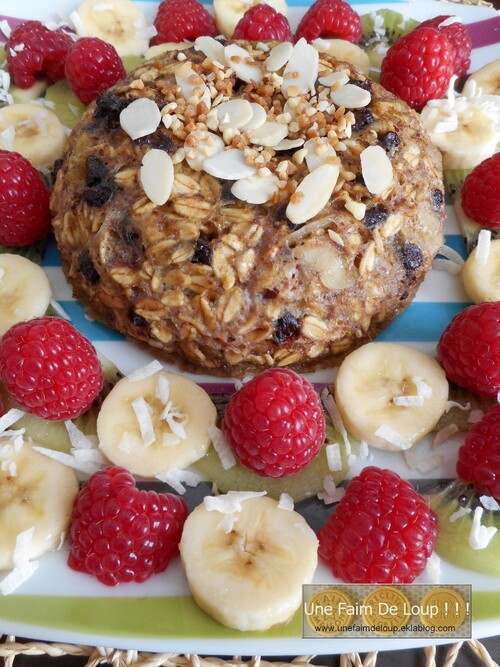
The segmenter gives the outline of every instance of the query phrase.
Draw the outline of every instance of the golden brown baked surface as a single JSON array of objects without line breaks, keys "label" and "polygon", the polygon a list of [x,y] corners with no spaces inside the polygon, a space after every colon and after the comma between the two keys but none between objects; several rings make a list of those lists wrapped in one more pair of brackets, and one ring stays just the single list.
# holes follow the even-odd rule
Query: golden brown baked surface
[{"label": "golden brown baked surface", "polygon": [[[274,366],[287,366],[303,371],[335,364],[353,347],[371,339],[409,304],[443,241],[442,228],[444,213],[441,157],[424,132],[417,114],[388,92],[353,69],[322,54],[319,59],[318,76],[341,70],[372,96],[368,105],[351,110],[331,103],[332,90],[316,82],[312,93],[289,96],[287,107],[282,92],[283,70],[271,74],[265,71],[267,53],[248,44],[244,46],[265,75],[260,84],[242,82],[229,67],[220,67],[193,48],[184,51],[187,62],[175,50],[145,63],[91,106],[71,135],[52,195],[53,223],[65,273],[89,315],[122,332],[131,339],[153,349],[156,355],[190,370],[217,375],[240,376]],[[309,172],[302,145],[279,151],[251,143],[251,132],[224,132],[225,144],[244,152],[245,162],[278,184],[269,202],[251,205],[233,196],[233,180],[217,178],[188,165],[184,155],[198,156],[194,131],[213,126],[217,105],[238,97],[265,107],[268,121],[287,124],[289,140],[316,139],[318,160],[326,143],[335,149],[331,162],[341,170],[331,198],[317,215],[296,226],[287,217],[289,199]],[[145,193],[139,173],[144,155],[153,148],[167,151],[175,163],[172,193],[165,204],[155,205]],[[150,97],[169,119],[149,135],[133,141],[120,126],[119,114],[133,99]],[[379,194],[369,193],[363,178],[359,154],[369,146],[383,146],[393,169],[392,184]],[[212,113],[204,102],[188,104],[182,96],[174,74],[190,65],[210,90]]]}]

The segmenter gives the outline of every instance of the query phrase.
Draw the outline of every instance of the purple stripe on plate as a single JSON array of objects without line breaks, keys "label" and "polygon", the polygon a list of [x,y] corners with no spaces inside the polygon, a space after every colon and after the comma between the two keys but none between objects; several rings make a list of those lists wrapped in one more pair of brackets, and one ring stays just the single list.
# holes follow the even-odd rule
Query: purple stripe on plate
[{"label": "purple stripe on plate", "polygon": [[[23,22],[26,19],[20,19],[7,16],[3,15],[0,14],[0,21],[7,21],[11,29]],[[0,30],[0,42],[2,42],[6,40],[8,36],[4,34],[2,30]]]},{"label": "purple stripe on plate", "polygon": [[476,22],[467,24],[467,28],[471,36],[472,44],[474,49],[494,45],[500,43],[500,16]]}]

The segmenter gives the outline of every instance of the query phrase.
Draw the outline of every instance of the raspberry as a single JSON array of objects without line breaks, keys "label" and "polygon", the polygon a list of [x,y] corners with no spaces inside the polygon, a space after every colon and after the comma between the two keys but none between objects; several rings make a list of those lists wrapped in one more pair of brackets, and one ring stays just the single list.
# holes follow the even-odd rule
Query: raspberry
[{"label": "raspberry", "polygon": [[430,27],[436,29],[441,33],[445,35],[455,50],[454,67],[454,74],[460,77],[465,76],[469,68],[470,64],[472,48],[472,43],[470,35],[467,28],[462,22],[458,21],[448,24],[450,25],[440,26],[445,20],[456,18],[451,16],[443,15],[423,22],[417,29],[424,27]]},{"label": "raspberry", "polygon": [[500,405],[496,404],[479,422],[472,425],[463,444],[459,450],[458,459],[456,468],[458,476],[466,483],[473,483],[478,495],[490,495],[500,500]]},{"label": "raspberry", "polygon": [[166,569],[172,557],[176,555],[183,525],[188,513],[187,503],[180,497],[165,493],[159,494],[153,491],[138,490],[132,476],[125,468],[110,467],[92,475],[76,499],[72,514],[72,522],[70,532],[70,553],[68,559],[69,566],[76,570],[94,575],[101,582],[110,586],[132,581],[141,582],[153,575]]},{"label": "raspberry", "polygon": [[235,39],[244,39],[252,41],[272,40],[293,42],[293,37],[289,23],[287,19],[284,15],[277,12],[274,8],[264,3],[255,5],[247,10],[236,26],[232,38]]},{"label": "raspberry", "polygon": [[49,203],[50,194],[38,171],[31,164],[28,160],[18,153],[0,150],[0,244],[13,247],[20,247],[29,245],[45,237],[49,230],[51,222]]},{"label": "raspberry", "polygon": [[73,41],[70,35],[62,29],[50,30],[38,21],[26,21],[13,29],[6,43],[5,48],[7,55],[8,70],[16,86],[20,88],[29,88],[35,83],[37,75],[45,75],[52,83],[64,78],[64,61]]},{"label": "raspberry", "polygon": [[437,349],[438,358],[449,380],[475,393],[489,397],[496,397],[500,389],[500,302],[484,302],[467,308],[454,317],[441,336]]},{"label": "raspberry", "polygon": [[345,495],[338,504],[335,511],[319,531],[319,556],[331,567],[333,574],[347,582],[358,583],[409,583],[422,573],[435,545],[437,534],[437,523],[435,514],[408,481],[402,479],[394,472],[373,467],[367,467],[348,484]]},{"label": "raspberry", "polygon": [[454,70],[453,66],[455,54],[454,50],[446,36],[434,28],[424,27],[415,30],[401,37],[391,46],[382,62],[381,71],[381,84],[388,90],[405,101],[410,107],[419,110],[431,99],[441,98],[445,94]]},{"label": "raspberry", "polygon": [[0,344],[0,374],[13,399],[22,407],[31,413],[46,419],[59,421],[76,418],[88,409],[101,390],[103,382],[102,370],[95,350],[89,341],[68,322],[58,317],[42,317],[19,323],[10,328],[4,335]]},{"label": "raspberry", "polygon": [[89,104],[95,100],[97,95],[113,85],[126,75],[123,63],[114,46],[96,37],[85,37],[78,40],[72,47],[67,56],[65,68],[65,74],[74,93],[84,104]]},{"label": "raspberry", "polygon": [[271,369],[260,374],[244,385],[242,389],[232,396],[225,410],[222,428],[236,455],[243,465],[260,475],[270,477],[279,477],[295,474],[310,462],[317,454],[325,439],[325,420],[319,396],[308,381],[292,371],[284,369]]},{"label": "raspberry", "polygon": [[464,212],[477,223],[492,229],[500,229],[500,153],[495,153],[492,157],[482,162],[466,177],[461,191],[462,205]]},{"label": "raspberry", "polygon": [[297,41],[301,38],[305,38],[309,43],[317,38],[338,38],[357,43],[362,35],[362,28],[360,16],[343,0],[316,0],[307,11],[300,22],[295,36]]},{"label": "raspberry", "polygon": [[170,42],[194,41],[199,36],[208,36],[217,37],[218,31],[214,19],[201,3],[196,0],[165,0],[159,5],[154,24],[158,34],[150,41],[152,45]]}]

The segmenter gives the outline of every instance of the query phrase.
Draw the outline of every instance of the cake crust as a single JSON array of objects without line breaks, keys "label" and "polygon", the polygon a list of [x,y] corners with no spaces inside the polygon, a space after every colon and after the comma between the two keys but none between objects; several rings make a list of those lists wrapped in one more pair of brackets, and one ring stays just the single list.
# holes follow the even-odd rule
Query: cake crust
[{"label": "cake crust", "polygon": [[[355,85],[370,91],[370,104],[357,109],[320,105],[323,86],[317,84],[290,116],[279,88],[282,71],[258,84],[242,82],[229,68],[219,69],[205,54],[192,48],[182,52],[172,51],[144,63],[90,107],[70,136],[52,194],[53,225],[66,276],[90,316],[118,330],[157,356],[193,372],[240,377],[277,365],[305,372],[336,364],[353,348],[373,338],[410,303],[443,241],[444,205],[441,156],[428,138],[417,114],[400,100],[352,68],[321,53],[319,60],[319,77],[334,71],[346,73]],[[213,100],[245,99],[265,107],[269,118],[288,123],[288,139],[329,139],[341,172],[332,195],[319,214],[296,226],[287,218],[287,206],[296,188],[309,172],[300,146],[278,151],[251,145],[243,132],[224,137],[226,144],[243,151],[247,162],[278,177],[281,184],[269,202],[252,205],[233,196],[231,181],[191,168],[185,158],[191,133],[210,124],[209,109],[201,103],[191,106],[182,97],[174,75],[187,62],[206,82]],[[175,164],[172,193],[164,205],[155,205],[146,195],[140,181],[141,160],[152,147],[168,152]],[[133,141],[120,126],[119,114],[130,102],[143,96],[155,100],[163,115],[172,116],[149,135]],[[383,146],[393,168],[393,184],[377,196],[369,192],[363,180],[359,154],[369,146]],[[240,41],[254,61],[263,68],[268,52]]]}]

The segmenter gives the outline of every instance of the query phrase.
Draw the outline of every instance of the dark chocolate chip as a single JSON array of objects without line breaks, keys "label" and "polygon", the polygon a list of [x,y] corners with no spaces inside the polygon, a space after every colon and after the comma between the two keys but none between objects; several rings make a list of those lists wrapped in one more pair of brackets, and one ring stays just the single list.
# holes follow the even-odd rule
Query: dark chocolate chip
[{"label": "dark chocolate chip", "polygon": [[375,118],[372,112],[368,109],[364,108],[365,109],[356,110],[354,113],[355,118],[355,122],[351,129],[354,131],[360,131],[374,122]]},{"label": "dark chocolate chip", "polygon": [[172,137],[166,132],[158,130],[153,133],[135,140],[136,145],[145,145],[152,148],[163,150],[168,153],[174,153],[176,149]]},{"label": "dark chocolate chip", "polygon": [[92,117],[98,120],[109,130],[116,129],[120,127],[119,117],[121,112],[126,108],[131,101],[108,92],[98,95],[96,102],[96,106]]},{"label": "dark chocolate chip", "polygon": [[209,241],[202,239],[197,239],[196,244],[195,251],[190,262],[199,264],[210,265],[213,253],[213,249]]},{"label": "dark chocolate chip", "polygon": [[406,270],[407,274],[412,274],[416,269],[422,265],[423,261],[423,254],[421,249],[416,244],[409,242],[405,242],[400,251],[401,260]]},{"label": "dark chocolate chip", "polygon": [[278,290],[274,289],[265,289],[263,293],[263,298],[267,300],[269,299],[273,299],[277,297],[279,293]]},{"label": "dark chocolate chip", "polygon": [[90,251],[87,249],[83,250],[78,259],[78,270],[90,284],[95,285],[100,281],[100,277],[94,265],[90,256]]},{"label": "dark chocolate chip", "polygon": [[367,228],[372,231],[378,226],[386,221],[389,215],[389,214],[385,206],[378,204],[366,210],[365,216],[362,221]]},{"label": "dark chocolate chip", "polygon": [[391,131],[379,137],[379,142],[386,152],[391,153],[398,147],[400,143],[400,139],[398,134]]},{"label": "dark chocolate chip", "polygon": [[148,323],[146,319],[135,312],[133,308],[131,308],[128,313],[128,315],[133,325],[137,327],[142,328],[146,327]]},{"label": "dark chocolate chip", "polygon": [[444,195],[442,191],[438,189],[434,189],[432,193],[432,203],[433,207],[436,212],[439,212],[444,202]]},{"label": "dark chocolate chip", "polygon": [[296,333],[297,333],[300,328],[300,323],[298,319],[289,312],[284,312],[282,317],[278,318],[274,324],[273,340],[277,345],[281,345],[288,339]]},{"label": "dark chocolate chip", "polygon": [[372,88],[371,82],[368,78],[363,81],[358,79],[353,79],[348,82],[359,87],[367,91],[371,92]]},{"label": "dark chocolate chip", "polygon": [[87,159],[85,175],[85,182],[88,187],[92,187],[100,183],[108,178],[108,170],[104,162],[94,155],[90,155]]}]

